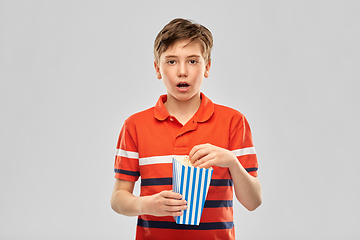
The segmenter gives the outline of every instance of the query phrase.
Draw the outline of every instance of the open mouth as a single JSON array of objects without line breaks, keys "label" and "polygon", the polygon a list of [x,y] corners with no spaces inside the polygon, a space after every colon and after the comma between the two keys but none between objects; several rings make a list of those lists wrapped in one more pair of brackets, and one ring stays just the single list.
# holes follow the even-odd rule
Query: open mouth
[{"label": "open mouth", "polygon": [[181,89],[185,89],[190,86],[186,83],[180,83],[176,86],[179,87]]}]

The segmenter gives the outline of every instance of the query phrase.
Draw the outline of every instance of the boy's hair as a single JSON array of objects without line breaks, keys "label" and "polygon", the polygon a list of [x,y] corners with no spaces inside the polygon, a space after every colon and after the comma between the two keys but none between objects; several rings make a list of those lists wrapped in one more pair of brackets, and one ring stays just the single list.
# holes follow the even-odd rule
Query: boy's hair
[{"label": "boy's hair", "polygon": [[211,51],[213,44],[213,37],[210,31],[205,27],[201,25],[185,19],[177,18],[168,23],[158,34],[155,40],[154,45],[154,56],[157,63],[159,63],[160,56],[172,45],[179,40],[190,39],[189,45],[191,42],[198,41],[202,46],[202,55],[206,62],[211,61]]}]

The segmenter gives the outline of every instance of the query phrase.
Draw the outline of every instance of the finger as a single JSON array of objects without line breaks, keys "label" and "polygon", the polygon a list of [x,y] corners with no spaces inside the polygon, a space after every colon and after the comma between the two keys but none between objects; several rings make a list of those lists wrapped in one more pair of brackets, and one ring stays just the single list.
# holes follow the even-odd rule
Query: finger
[{"label": "finger", "polygon": [[164,212],[164,216],[182,216],[183,215],[183,211],[176,211],[172,212]]},{"label": "finger", "polygon": [[166,199],[164,202],[165,205],[168,206],[186,206],[187,202],[185,199],[179,199],[181,200],[173,199]]},{"label": "finger", "polygon": [[189,155],[190,160],[194,155],[196,152],[209,146],[209,144],[201,144],[194,146],[190,152]]},{"label": "finger", "polygon": [[202,168],[209,168],[215,165],[216,165],[214,160],[210,160],[208,161],[207,161],[197,166],[197,167]]},{"label": "finger", "polygon": [[195,152],[192,159],[189,160],[193,163],[193,164],[198,161],[199,161],[211,153],[211,149],[208,147],[204,148],[202,148]]},{"label": "finger", "polygon": [[195,145],[191,150],[189,154],[189,158],[191,158],[197,150],[201,148],[203,145],[204,144],[199,144],[201,145]]},{"label": "finger", "polygon": [[171,198],[178,199],[182,199],[182,195],[178,193],[176,193],[170,190],[165,190],[161,192],[160,191],[160,196],[164,197],[165,198]]},{"label": "finger", "polygon": [[188,206],[184,205],[182,206],[168,206],[165,208],[164,209],[165,211],[170,212],[177,212],[182,211],[188,208],[186,207]]},{"label": "finger", "polygon": [[194,158],[193,160],[195,164],[197,162],[200,161],[208,160],[212,152],[210,148],[205,148],[201,149],[194,154]]},{"label": "finger", "polygon": [[187,201],[184,199],[182,199],[182,195],[181,194],[170,191],[165,190],[160,193],[161,198],[162,197],[166,199],[163,202],[164,205],[171,206],[183,206],[187,204]]},{"label": "finger", "polygon": [[198,167],[201,163],[202,164],[207,160],[209,160],[209,156],[207,155],[203,157],[196,160],[193,164],[194,167]]},{"label": "finger", "polygon": [[[209,165],[213,162],[211,161],[215,159],[214,158],[211,154],[209,154],[205,156],[200,159],[194,163],[194,167],[200,167],[200,168],[204,167],[208,168],[206,167],[210,167],[213,165]],[[210,161],[211,163],[209,163]]]}]

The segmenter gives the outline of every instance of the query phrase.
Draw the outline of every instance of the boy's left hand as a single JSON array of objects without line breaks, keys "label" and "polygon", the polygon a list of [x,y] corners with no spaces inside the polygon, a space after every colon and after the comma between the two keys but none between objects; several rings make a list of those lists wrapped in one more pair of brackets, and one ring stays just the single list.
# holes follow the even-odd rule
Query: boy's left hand
[{"label": "boy's left hand", "polygon": [[193,147],[189,154],[189,159],[193,164],[194,167],[207,168],[212,167],[210,166],[226,167],[230,168],[237,161],[238,161],[235,155],[230,151],[226,149],[209,144],[200,144],[202,145],[197,145]]}]

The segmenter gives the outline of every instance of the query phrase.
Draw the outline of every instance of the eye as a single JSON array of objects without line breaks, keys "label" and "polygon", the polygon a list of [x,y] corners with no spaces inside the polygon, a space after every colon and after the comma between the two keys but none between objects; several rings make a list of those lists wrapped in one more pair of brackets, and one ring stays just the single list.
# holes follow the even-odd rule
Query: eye
[{"label": "eye", "polygon": [[189,63],[191,64],[195,64],[199,62],[196,60],[190,60]]},{"label": "eye", "polygon": [[169,60],[166,62],[170,65],[174,65],[176,63],[175,60]]}]

